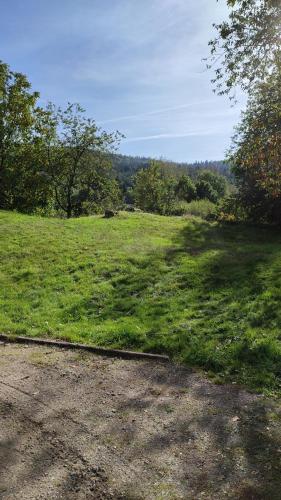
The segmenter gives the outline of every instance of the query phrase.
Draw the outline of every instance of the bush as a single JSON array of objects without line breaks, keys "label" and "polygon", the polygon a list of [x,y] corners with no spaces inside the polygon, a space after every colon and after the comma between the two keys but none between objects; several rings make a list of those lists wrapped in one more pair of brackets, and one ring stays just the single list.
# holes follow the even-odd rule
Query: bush
[{"label": "bush", "polygon": [[[203,182],[203,181],[209,185],[215,193],[215,196],[219,199],[225,196],[227,189],[227,182],[225,178],[221,175],[212,171],[204,170],[199,174],[197,179],[197,183]],[[210,199],[210,201],[214,201],[212,200]]]},{"label": "bush", "polygon": [[186,215],[187,216],[196,216],[200,217],[204,219],[210,219],[215,218],[216,214],[216,205],[208,200],[206,198],[202,200],[195,200],[189,203],[185,202],[180,202],[176,203],[173,210],[172,215],[182,216]]},{"label": "bush", "polygon": [[171,212],[171,215],[179,216],[183,216],[184,215],[188,212],[188,207],[191,204],[185,201],[177,201],[174,205],[174,206]]},{"label": "bush", "polygon": [[215,203],[224,196],[225,196],[227,188],[227,184],[226,179],[222,176],[216,173],[207,170],[201,172],[198,176],[196,184],[197,199],[207,199],[212,202]]},{"label": "bush", "polygon": [[173,177],[169,176],[164,176],[160,166],[156,161],[151,161],[149,168],[144,168],[138,171],[134,179],[133,194],[133,201],[137,207],[146,212],[158,213],[164,215],[168,215],[172,214],[175,202],[175,181]]},{"label": "bush", "polygon": [[196,187],[191,178],[186,175],[182,175],[178,181],[178,182],[175,187],[175,192],[178,199],[183,201],[190,202],[195,199],[196,199],[197,193]]},{"label": "bush", "polygon": [[247,220],[246,219],[246,214],[244,210],[236,193],[232,195],[227,197],[222,200],[217,209],[216,219],[221,222],[235,223]]},{"label": "bush", "polygon": [[197,197],[199,200],[206,199],[214,203],[218,201],[219,197],[218,193],[214,189],[211,184],[207,181],[202,179],[200,179],[196,184]]}]

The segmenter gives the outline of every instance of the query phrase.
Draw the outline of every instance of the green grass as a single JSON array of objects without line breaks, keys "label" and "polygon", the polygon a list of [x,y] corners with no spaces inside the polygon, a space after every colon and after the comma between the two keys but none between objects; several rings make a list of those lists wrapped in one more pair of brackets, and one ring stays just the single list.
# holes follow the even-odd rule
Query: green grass
[{"label": "green grass", "polygon": [[274,230],[241,226],[222,226],[195,218],[164,217],[146,214],[121,214],[110,221],[97,216],[72,220],[47,219],[0,211],[0,332],[36,336],[47,336],[108,346],[171,354],[175,360],[202,367],[215,375],[218,380],[232,380],[271,394],[281,394],[281,236]]}]

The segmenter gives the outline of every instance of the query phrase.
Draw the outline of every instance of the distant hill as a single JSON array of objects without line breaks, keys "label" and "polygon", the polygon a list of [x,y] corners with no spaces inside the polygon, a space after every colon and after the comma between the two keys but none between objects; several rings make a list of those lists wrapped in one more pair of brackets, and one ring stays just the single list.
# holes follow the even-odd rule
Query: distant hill
[{"label": "distant hill", "polygon": [[[200,170],[208,169],[219,173],[231,181],[232,175],[228,163],[224,161],[205,161],[190,163],[168,161],[160,159],[164,166],[170,170],[172,174],[178,176],[184,173],[193,178],[195,178]],[[113,166],[120,181],[126,185],[131,184],[132,177],[134,176],[139,169],[148,167],[151,160],[151,158],[143,157],[136,157],[124,155],[115,155],[112,155]]]}]

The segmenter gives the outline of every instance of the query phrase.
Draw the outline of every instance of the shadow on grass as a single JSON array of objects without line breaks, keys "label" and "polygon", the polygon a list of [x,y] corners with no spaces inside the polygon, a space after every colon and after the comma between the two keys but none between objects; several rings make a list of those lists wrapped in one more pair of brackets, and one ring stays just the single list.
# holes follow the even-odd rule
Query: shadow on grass
[{"label": "shadow on grass", "polygon": [[124,348],[133,348],[149,351],[166,353],[177,359],[212,371],[225,379],[235,379],[258,390],[279,391],[281,382],[281,347],[279,329],[281,322],[281,239],[276,231],[265,228],[219,225],[193,219],[186,222],[186,226],[176,237],[169,248],[158,249],[144,256],[132,255],[127,258],[127,267],[120,273],[108,274],[108,282],[111,287],[111,293],[99,299],[82,301],[69,312],[78,320],[84,317],[91,318],[102,326],[103,322],[111,322],[114,328],[92,337],[93,342]]},{"label": "shadow on grass", "polygon": [[[182,237],[183,245],[187,252],[196,252],[197,258],[201,255],[204,263],[201,269],[203,278],[197,290],[196,297],[200,312],[196,312],[196,330],[188,339],[186,334],[178,340],[185,360],[217,372],[231,380],[235,379],[259,390],[280,392],[281,382],[281,346],[279,329],[281,324],[281,238],[277,231],[264,228],[241,226],[221,226],[195,223],[195,239],[190,239],[189,227],[183,231]],[[188,343],[190,348],[184,349]]]},{"label": "shadow on grass", "polygon": [[280,390],[281,374],[281,355],[279,327],[281,323],[281,261],[280,236],[276,231],[265,228],[238,226],[220,226],[192,220],[176,238],[172,246],[161,253],[152,253],[139,262],[136,258],[128,273],[115,280],[112,301],[102,318],[137,317],[148,327],[145,338],[127,332],[126,341],[130,346],[169,354],[194,365],[198,365],[228,378],[234,378],[259,390]]}]

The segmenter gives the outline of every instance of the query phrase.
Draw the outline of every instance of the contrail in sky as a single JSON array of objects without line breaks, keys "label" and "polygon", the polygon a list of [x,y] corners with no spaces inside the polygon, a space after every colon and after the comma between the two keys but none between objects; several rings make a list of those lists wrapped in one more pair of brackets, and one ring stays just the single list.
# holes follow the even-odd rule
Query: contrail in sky
[{"label": "contrail in sky", "polygon": [[153,115],[161,114],[166,112],[175,111],[183,109],[186,109],[193,106],[210,103],[215,101],[209,99],[204,101],[194,102],[177,106],[169,107],[138,114],[129,115],[117,117],[109,119],[97,121],[97,124],[103,124],[116,122],[120,121],[124,121],[132,119],[142,118]]},{"label": "contrail in sky", "polygon": [[168,133],[152,135],[127,138],[124,139],[123,142],[135,142],[149,140],[157,139],[174,138],[180,138],[197,136],[201,136],[216,135],[221,132],[216,131],[212,130],[207,130],[205,131],[191,131],[183,133]]}]

